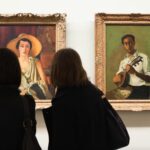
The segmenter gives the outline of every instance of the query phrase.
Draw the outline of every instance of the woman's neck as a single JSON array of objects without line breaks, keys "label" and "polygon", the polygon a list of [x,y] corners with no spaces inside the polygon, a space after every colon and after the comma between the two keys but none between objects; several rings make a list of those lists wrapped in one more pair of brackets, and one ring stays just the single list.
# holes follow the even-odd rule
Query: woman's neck
[{"label": "woman's neck", "polygon": [[23,55],[19,57],[19,60],[26,61],[30,60],[29,59],[29,56],[28,55],[24,55],[23,57]]}]

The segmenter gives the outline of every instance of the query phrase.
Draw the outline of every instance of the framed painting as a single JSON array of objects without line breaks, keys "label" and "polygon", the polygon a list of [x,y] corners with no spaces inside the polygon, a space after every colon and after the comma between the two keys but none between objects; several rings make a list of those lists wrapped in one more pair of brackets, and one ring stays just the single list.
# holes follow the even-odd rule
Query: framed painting
[{"label": "framed painting", "polygon": [[[96,85],[104,92],[111,103],[116,110],[130,110],[135,111],[150,110],[150,66],[149,62],[150,50],[150,14],[113,14],[97,13],[95,16],[95,65]],[[143,97],[143,92],[147,96]],[[141,89],[144,89],[142,93]],[[141,77],[141,73],[143,77],[145,78]]]},{"label": "framed painting", "polygon": [[[37,109],[49,107],[51,104],[51,99],[54,93],[54,88],[51,83],[50,79],[50,75],[51,63],[54,55],[56,51],[60,49],[65,47],[66,43],[66,14],[39,15],[35,15],[30,13],[21,13],[13,15],[0,15],[0,36],[1,38],[0,43],[0,47],[6,47],[10,49],[15,52],[18,57],[20,64],[22,73],[21,84],[19,88],[22,95],[26,93],[31,94],[35,98],[36,104]],[[26,58],[25,60],[25,56],[27,56]]]}]

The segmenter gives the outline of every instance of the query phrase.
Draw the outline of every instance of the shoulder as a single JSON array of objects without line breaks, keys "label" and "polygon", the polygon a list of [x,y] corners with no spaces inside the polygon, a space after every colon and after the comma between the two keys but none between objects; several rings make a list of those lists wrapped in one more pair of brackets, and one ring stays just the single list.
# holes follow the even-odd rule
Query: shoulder
[{"label": "shoulder", "polygon": [[35,58],[30,56],[29,59],[30,63],[34,63],[38,60]]},{"label": "shoulder", "polygon": [[142,61],[147,61],[145,62],[149,61],[149,59],[148,55],[145,54],[140,52],[141,53],[137,53],[139,54],[137,55],[142,57]]},{"label": "shoulder", "polygon": [[139,52],[138,55],[142,57],[147,58],[149,56],[143,53]]},{"label": "shoulder", "polygon": [[90,90],[91,91],[102,94],[103,93],[97,86],[96,87],[93,83],[89,82],[88,83],[86,86],[86,88]]},{"label": "shoulder", "polygon": [[85,100],[91,102],[89,103],[94,103],[95,100],[95,102],[100,100],[104,94],[102,91],[103,90],[101,90],[96,86],[92,83],[90,82],[88,82],[88,84],[84,86],[79,88],[77,91],[77,93],[78,97],[82,99],[83,102]]},{"label": "shoulder", "polygon": [[89,87],[89,91],[88,92],[93,94],[90,96],[94,98],[94,96],[96,100],[97,98],[99,102],[100,99],[103,99],[105,96],[102,90],[98,88],[98,87],[91,83],[90,83]]},{"label": "shoulder", "polygon": [[75,100],[76,102],[79,98],[80,101],[80,98],[87,98],[92,99],[92,97],[102,97],[100,96],[104,95],[102,91],[100,89],[90,82],[89,81],[86,85],[77,87],[66,88],[60,89],[58,90],[55,97],[53,98],[52,103],[53,103],[57,102],[56,103],[61,101],[62,102],[68,99],[69,102],[70,100],[71,98],[71,101]]}]

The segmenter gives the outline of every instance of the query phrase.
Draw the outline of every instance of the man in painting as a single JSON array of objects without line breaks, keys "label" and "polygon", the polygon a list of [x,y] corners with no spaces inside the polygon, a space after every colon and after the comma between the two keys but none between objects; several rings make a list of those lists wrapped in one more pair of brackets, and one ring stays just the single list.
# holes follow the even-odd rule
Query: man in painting
[{"label": "man in painting", "polygon": [[35,99],[46,99],[51,98],[50,92],[48,91],[48,87],[47,87],[45,75],[42,68],[41,64],[37,56],[39,55],[42,49],[42,46],[39,40],[35,37],[31,35],[27,34],[20,34],[18,37],[10,41],[7,45],[7,47],[11,49],[17,54],[21,68],[22,74],[20,89],[22,94],[23,94],[27,93],[32,95]]},{"label": "man in painting", "polygon": [[130,34],[125,34],[121,39],[122,44],[127,53],[125,57],[120,63],[119,69],[115,76],[113,77],[113,81],[116,85],[120,87],[124,87],[128,86],[131,87],[132,90],[130,95],[129,95],[127,99],[149,99],[149,88],[150,90],[148,83],[150,83],[150,61],[147,55],[144,54],[139,52],[135,49],[135,39],[134,35]]}]

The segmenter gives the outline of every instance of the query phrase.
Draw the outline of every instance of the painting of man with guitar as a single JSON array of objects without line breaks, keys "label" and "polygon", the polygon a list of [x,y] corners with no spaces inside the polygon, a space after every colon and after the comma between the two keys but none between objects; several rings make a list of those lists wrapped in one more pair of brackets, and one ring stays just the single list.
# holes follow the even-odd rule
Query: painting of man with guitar
[{"label": "painting of man with guitar", "polygon": [[142,53],[135,49],[135,39],[134,35],[130,34],[125,34],[121,39],[122,44],[126,52],[127,53],[125,57],[120,63],[119,69],[118,71],[113,78],[113,83],[115,83],[119,88],[122,87],[127,87],[131,89],[131,94],[126,98],[129,99],[149,99],[150,97],[150,61],[147,55]]}]

